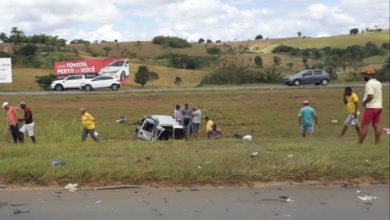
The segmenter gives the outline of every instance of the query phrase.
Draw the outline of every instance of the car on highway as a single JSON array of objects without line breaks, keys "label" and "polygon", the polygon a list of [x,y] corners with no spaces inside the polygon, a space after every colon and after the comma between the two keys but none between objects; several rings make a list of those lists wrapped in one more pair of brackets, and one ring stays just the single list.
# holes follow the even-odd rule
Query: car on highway
[{"label": "car on highway", "polygon": [[99,71],[99,75],[109,75],[117,77],[121,81],[122,81],[127,77],[129,76],[129,64],[128,60],[116,60],[114,61],[103,68]]},{"label": "car on highway", "polygon": [[282,82],[286,85],[293,86],[291,85],[297,86],[305,84],[326,85],[330,82],[330,76],[325,70],[317,69],[308,69],[310,70],[305,70],[297,73],[294,75],[285,77]]},{"label": "car on highway", "polygon": [[137,126],[136,133],[137,139],[142,140],[150,141],[163,140],[185,140],[185,132],[183,127],[176,119],[171,116],[167,115],[149,115],[151,116],[146,116],[141,120],[137,122]]},{"label": "car on highway", "polygon": [[68,89],[79,89],[82,83],[86,80],[86,76],[82,75],[71,75],[64,78],[63,79],[55,80],[51,83],[51,88],[52,90],[61,91]]},{"label": "car on highway", "polygon": [[114,76],[102,75],[103,76],[98,76],[92,79],[87,79],[80,85],[80,89],[87,91],[90,91],[98,89],[110,88],[113,91],[117,91],[120,87],[120,81],[115,77]]}]

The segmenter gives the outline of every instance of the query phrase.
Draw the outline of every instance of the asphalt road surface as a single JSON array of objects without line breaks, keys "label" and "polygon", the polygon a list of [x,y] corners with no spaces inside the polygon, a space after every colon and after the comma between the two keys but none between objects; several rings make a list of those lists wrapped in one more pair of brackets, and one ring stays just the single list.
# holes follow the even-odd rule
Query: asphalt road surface
[{"label": "asphalt road surface", "polygon": [[81,190],[74,192],[69,192],[63,189],[6,189],[0,190],[0,220],[22,219],[35,220],[114,220],[118,219],[135,220],[185,220],[189,219],[210,220],[257,220],[261,219],[268,220],[389,220],[389,185],[377,185],[361,187],[319,186],[278,186],[259,188],[229,188],[207,189],[135,189],[109,190]]},{"label": "asphalt road surface", "polygon": [[[304,85],[300,86],[271,85],[259,85],[237,86],[228,86],[206,87],[174,88],[160,88],[152,89],[154,88],[138,89],[131,89],[125,88],[118,91],[112,91],[109,89],[93,91],[89,92],[78,90],[71,90],[56,92],[58,91],[19,91],[11,92],[13,91],[3,92],[0,91],[0,95],[8,96],[19,95],[63,95],[86,94],[100,94],[105,93],[109,94],[122,93],[146,93],[173,92],[197,92],[230,91],[265,90],[272,90],[295,89],[320,89],[343,88],[346,86],[360,87],[364,87],[364,83],[350,83],[348,84],[332,84],[325,86]],[[390,84],[385,84],[383,85],[387,86]]]}]

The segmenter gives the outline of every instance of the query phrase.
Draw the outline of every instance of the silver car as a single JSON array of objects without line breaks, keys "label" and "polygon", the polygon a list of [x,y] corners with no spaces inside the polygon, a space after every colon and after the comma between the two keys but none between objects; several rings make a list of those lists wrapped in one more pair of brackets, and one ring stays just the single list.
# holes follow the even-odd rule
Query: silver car
[{"label": "silver car", "polygon": [[149,116],[146,116],[141,120],[137,122],[137,127],[136,131],[137,139],[142,140],[152,141],[161,140],[181,140],[185,139],[185,132],[183,126],[179,124],[179,122],[171,116],[165,115],[153,115]]},{"label": "silver car", "polygon": [[283,83],[286,85],[293,86],[291,85],[298,86],[304,84],[326,85],[330,82],[330,76],[325,70],[317,69],[311,69],[309,70],[305,70],[297,73],[297,74],[290,76],[284,78]]}]

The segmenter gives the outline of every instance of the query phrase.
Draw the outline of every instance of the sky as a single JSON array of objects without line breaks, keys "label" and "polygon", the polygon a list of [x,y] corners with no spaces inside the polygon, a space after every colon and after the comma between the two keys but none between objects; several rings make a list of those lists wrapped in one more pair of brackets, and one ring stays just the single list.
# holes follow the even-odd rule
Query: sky
[{"label": "sky", "polygon": [[67,40],[80,39],[90,40],[125,41],[149,40],[158,35],[182,37],[190,41],[196,41],[200,38],[225,41],[254,39],[259,33],[265,38],[297,37],[297,32],[302,32],[304,36],[317,37],[323,37],[333,35],[348,34],[351,28],[357,28],[361,29],[379,27],[384,29],[389,28],[389,0],[315,0],[311,1],[307,0],[76,0],[0,0],[0,32],[10,33],[11,28],[15,26],[22,30],[28,35],[39,34],[56,35]]}]

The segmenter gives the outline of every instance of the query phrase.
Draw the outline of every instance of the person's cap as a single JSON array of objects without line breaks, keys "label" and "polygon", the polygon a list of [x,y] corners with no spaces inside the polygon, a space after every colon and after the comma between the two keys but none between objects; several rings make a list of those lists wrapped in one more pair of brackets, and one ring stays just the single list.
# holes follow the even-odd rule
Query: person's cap
[{"label": "person's cap", "polygon": [[7,102],[3,102],[2,107],[2,108],[6,107],[9,103]]},{"label": "person's cap", "polygon": [[304,100],[303,103],[304,104],[309,104],[309,101],[308,100]]},{"label": "person's cap", "polygon": [[365,74],[375,74],[376,72],[376,70],[372,67],[368,67],[362,72],[360,73]]},{"label": "person's cap", "polygon": [[20,105],[26,105],[26,103],[27,102],[24,101],[20,102]]}]

